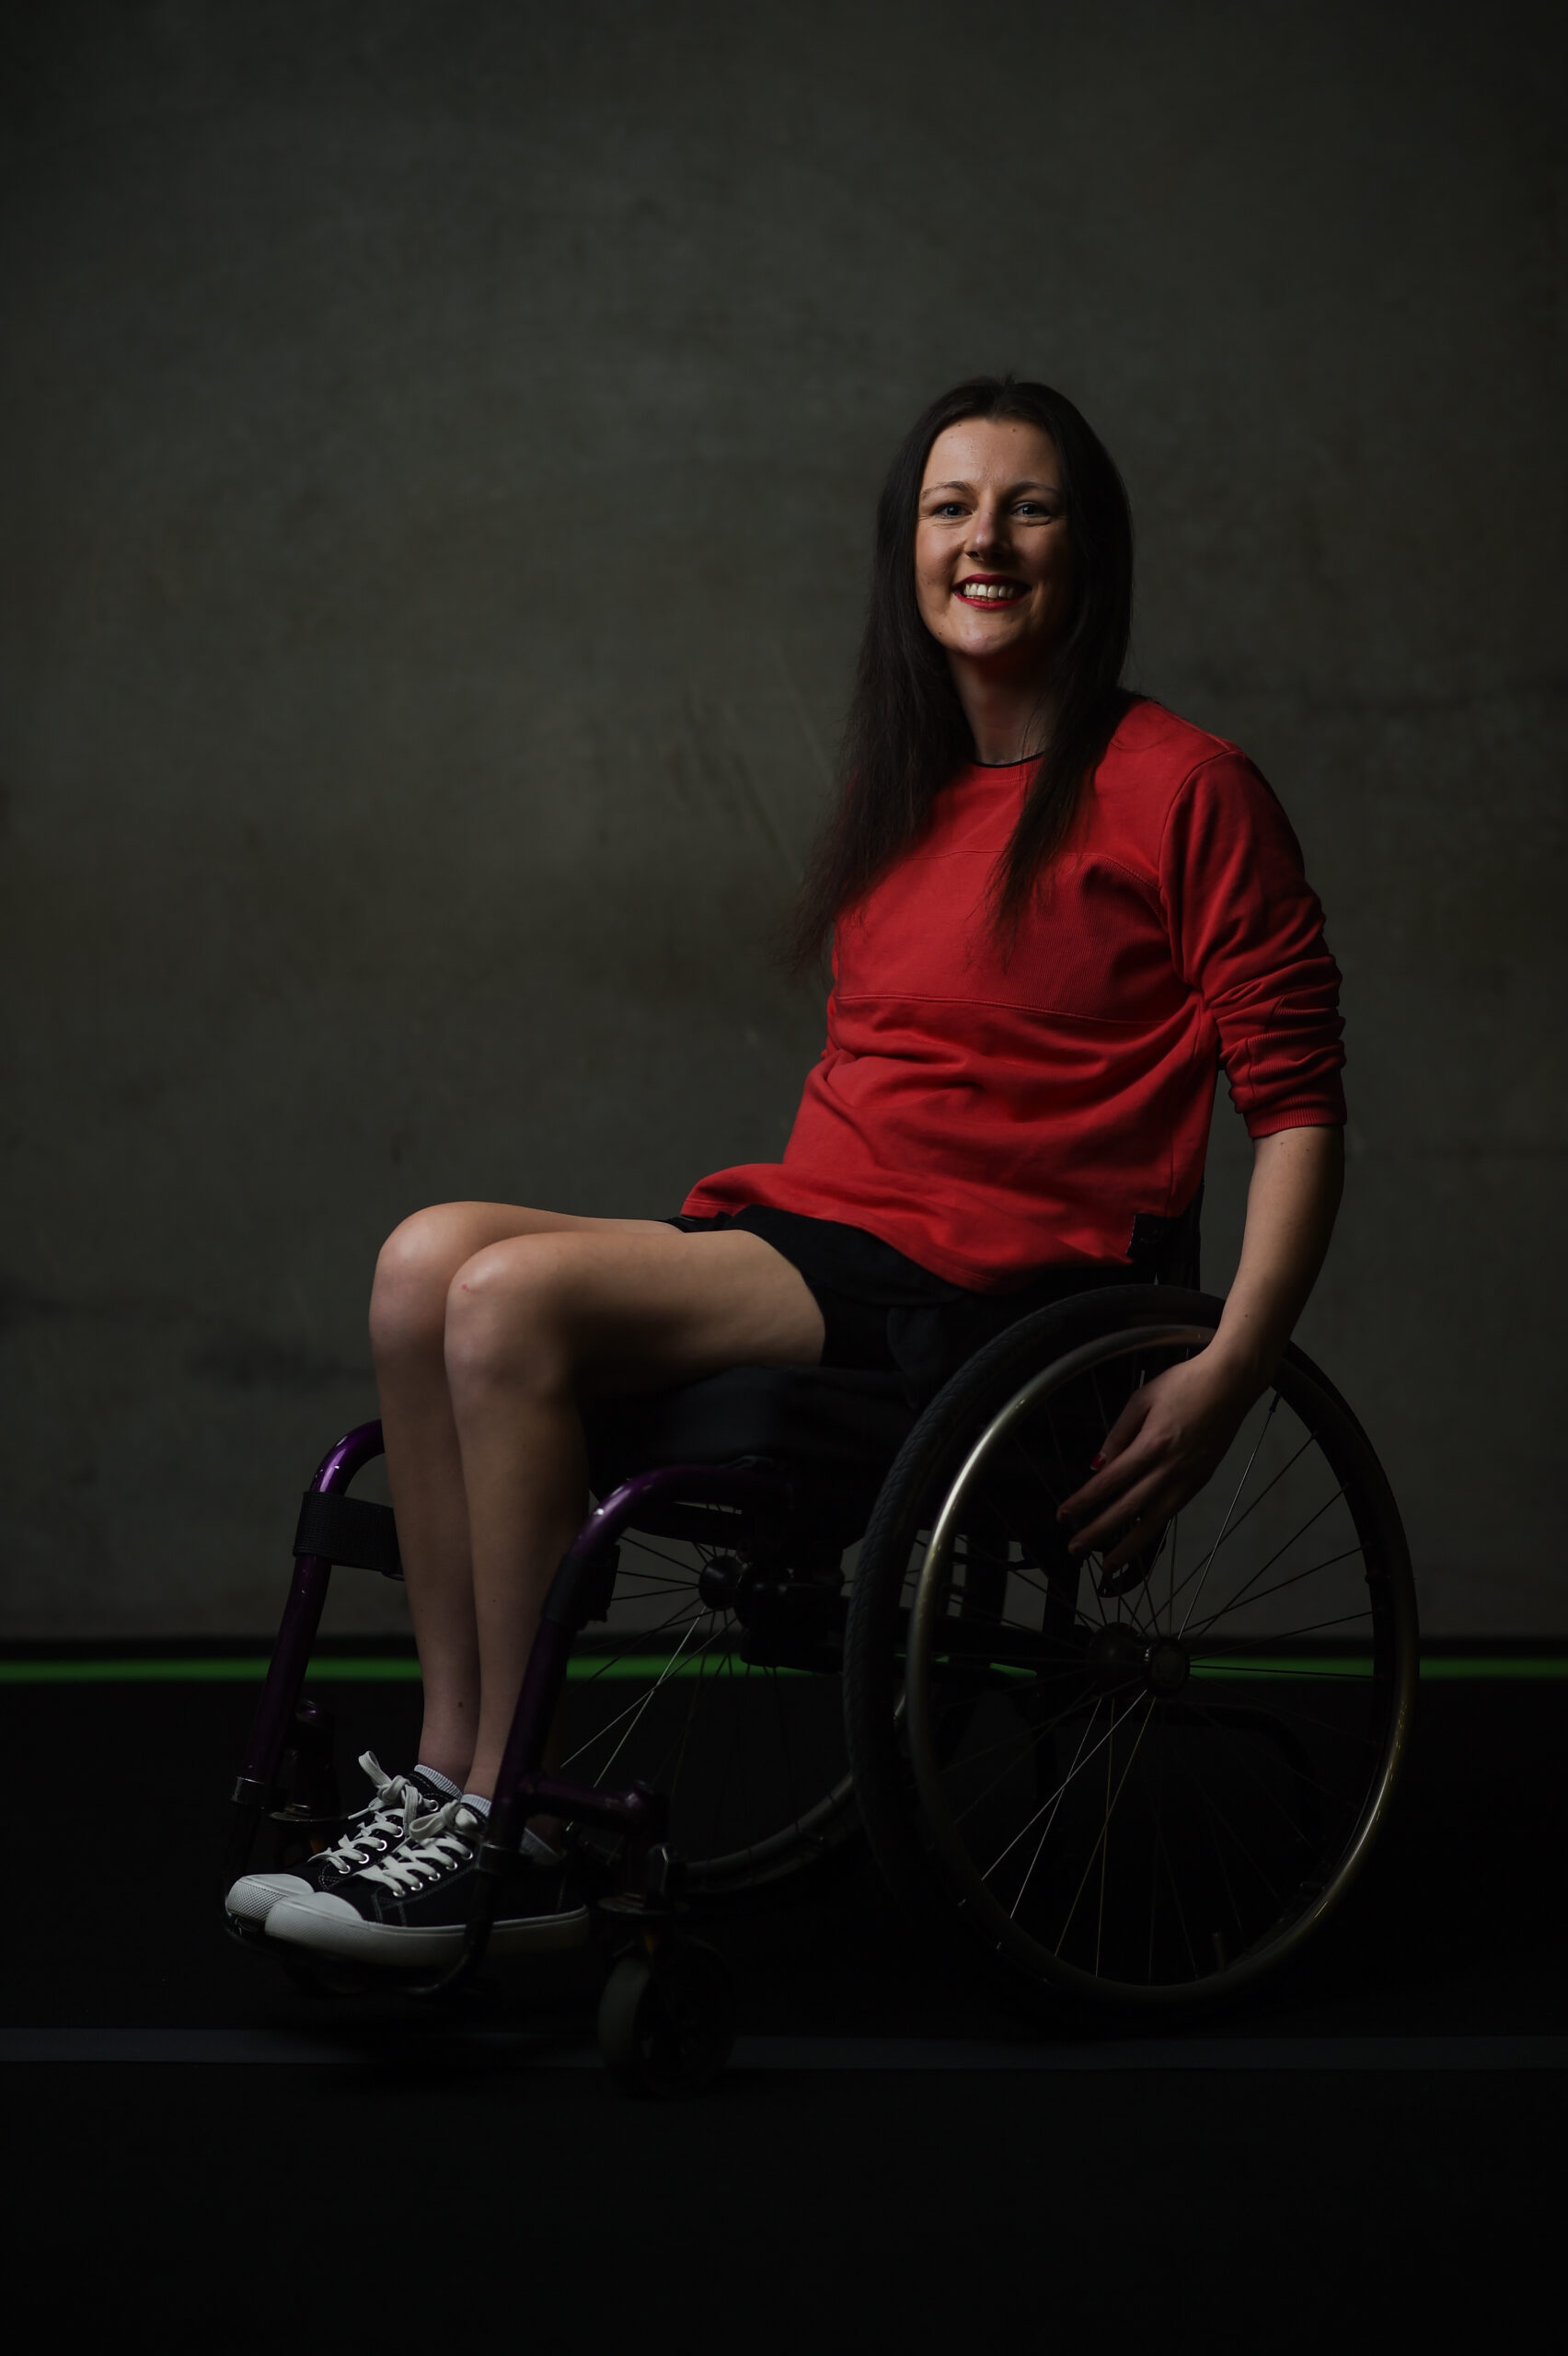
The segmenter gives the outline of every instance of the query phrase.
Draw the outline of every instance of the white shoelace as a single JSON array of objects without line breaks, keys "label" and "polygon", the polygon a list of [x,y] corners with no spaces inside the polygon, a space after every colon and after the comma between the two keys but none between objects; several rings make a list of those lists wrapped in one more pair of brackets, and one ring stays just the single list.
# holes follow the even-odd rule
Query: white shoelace
[{"label": "white shoelace", "polygon": [[481,1819],[456,1800],[414,1819],[405,1838],[392,1853],[360,1874],[360,1880],[380,1882],[398,1896],[409,1895],[471,1860],[481,1827]]},{"label": "white shoelace", "polygon": [[375,1798],[351,1820],[351,1829],[319,1857],[318,1863],[346,1874],[368,1865],[375,1857],[401,1843],[417,1819],[431,1811],[430,1798],[409,1777],[386,1775],[373,1751],[366,1751],[358,1762],[374,1785]]}]

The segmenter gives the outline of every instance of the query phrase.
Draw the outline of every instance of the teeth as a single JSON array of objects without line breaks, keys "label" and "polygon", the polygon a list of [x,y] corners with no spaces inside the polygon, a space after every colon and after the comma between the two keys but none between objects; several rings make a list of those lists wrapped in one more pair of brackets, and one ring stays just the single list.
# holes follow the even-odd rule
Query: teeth
[{"label": "teeth", "polygon": [[1014,600],[1020,593],[1013,584],[985,583],[971,582],[963,585],[960,594],[972,602],[1007,602]]}]

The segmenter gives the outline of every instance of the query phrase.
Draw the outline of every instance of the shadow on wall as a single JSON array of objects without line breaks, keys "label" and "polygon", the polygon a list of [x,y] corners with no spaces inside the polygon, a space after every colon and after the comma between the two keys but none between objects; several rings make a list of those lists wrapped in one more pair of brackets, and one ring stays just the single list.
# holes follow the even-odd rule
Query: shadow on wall
[{"label": "shadow on wall", "polygon": [[[1554,1579],[1557,1274],[1540,1262],[1561,1190],[1561,756],[1562,698],[1550,521],[1562,412],[1547,328],[1555,280],[1541,210],[1561,12],[1505,5],[1482,20],[1333,6],[1289,18],[1211,3],[1007,23],[929,0],[882,9],[582,6],[550,19],[490,0],[453,10],[131,12],[91,1],[12,18],[13,213],[0,468],[17,585],[0,707],[11,892],[4,948],[27,1027],[9,1086],[12,1235],[29,1237],[9,1323],[5,1624],[17,1634],[258,1630],[271,1622],[296,1490],[334,1428],[367,1412],[363,1299],[380,1236],[421,1202],[480,1195],[620,1213],[670,1210],[704,1170],[778,1152],[821,1030],[819,995],[784,985],[767,953],[821,807],[854,642],[878,471],[917,403],[977,364],[1044,374],[1083,402],[1125,468],[1142,535],[1138,681],[1257,756],[1297,822],[1346,975],[1357,1156],[1340,1242],[1304,1332],[1368,1422],[1398,1483],[1437,1627],[1568,1627]],[[951,170],[953,92],[1051,92],[1048,132],[1009,144],[1004,207],[987,173]],[[1227,1276],[1245,1159],[1222,1112],[1206,1268]]]}]

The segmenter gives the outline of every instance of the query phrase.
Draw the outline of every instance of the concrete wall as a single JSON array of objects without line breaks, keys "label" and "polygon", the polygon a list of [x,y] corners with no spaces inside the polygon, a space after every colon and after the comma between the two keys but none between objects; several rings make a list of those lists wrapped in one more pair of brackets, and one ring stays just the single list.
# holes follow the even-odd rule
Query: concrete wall
[{"label": "concrete wall", "polygon": [[[1551,165],[1561,105],[1559,10],[1115,0],[1000,11],[928,0],[545,6],[520,0],[52,0],[6,14],[5,664],[0,764],[8,796],[9,1184],[5,1625],[13,1633],[250,1631],[272,1622],[294,1494],[325,1440],[371,1407],[363,1299],[379,1237],[417,1204],[473,1194],[627,1214],[673,1208],[695,1175],[779,1148],[821,1016],[764,953],[818,814],[861,600],[870,503],[885,456],[917,404],[960,373],[1008,364],[1056,381],[1096,420],[1129,477],[1142,535],[1137,681],[1256,755],[1297,818],[1348,979],[1353,1188],[1306,1335],[1370,1423],[1401,1494],[1435,1627],[1568,1630],[1561,1557],[1562,678],[1559,616],[1562,397]],[[1208,1276],[1228,1276],[1245,1140],[1221,1114]],[[381,1625],[396,1600],[346,1576],[338,1624]]]}]

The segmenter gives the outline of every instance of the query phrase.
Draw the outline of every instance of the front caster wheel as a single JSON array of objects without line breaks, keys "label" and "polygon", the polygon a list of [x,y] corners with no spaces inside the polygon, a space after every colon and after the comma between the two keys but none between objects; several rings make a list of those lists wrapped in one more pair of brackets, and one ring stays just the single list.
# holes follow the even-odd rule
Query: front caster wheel
[{"label": "front caster wheel", "polygon": [[730,1971],[723,1958],[706,1944],[682,1936],[664,1936],[650,1947],[640,1946],[616,1964],[605,1985],[598,2015],[598,2039],[602,2056],[619,2091],[634,2096],[663,2099],[699,2094],[714,2084],[727,2062],[734,2037],[734,1999]]}]

